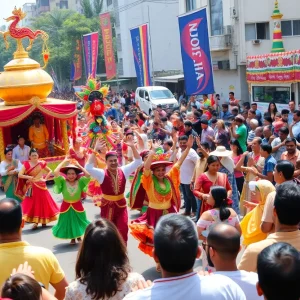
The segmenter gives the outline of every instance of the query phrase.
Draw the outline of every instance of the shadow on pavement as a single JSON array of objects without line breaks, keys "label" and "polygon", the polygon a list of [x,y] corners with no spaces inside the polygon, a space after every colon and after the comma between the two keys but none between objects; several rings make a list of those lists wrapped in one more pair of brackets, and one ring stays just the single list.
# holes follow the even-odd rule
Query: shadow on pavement
[{"label": "shadow on pavement", "polygon": [[22,231],[22,235],[31,235],[41,232],[46,231],[50,229],[51,231],[51,228],[55,225],[47,225],[46,227],[42,227],[40,224],[39,227],[36,229],[35,230],[31,229],[31,225],[30,227],[26,226],[28,228],[23,229]]},{"label": "shadow on pavement", "polygon": [[65,243],[57,244],[53,246],[53,253],[56,254],[71,252],[78,251],[80,246],[79,242],[74,245],[71,245],[67,239]]}]

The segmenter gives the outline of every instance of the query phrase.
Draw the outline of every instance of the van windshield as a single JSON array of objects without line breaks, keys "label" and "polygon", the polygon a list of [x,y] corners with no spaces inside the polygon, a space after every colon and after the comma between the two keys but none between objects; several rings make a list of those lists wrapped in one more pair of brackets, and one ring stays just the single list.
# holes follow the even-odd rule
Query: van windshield
[{"label": "van windshield", "polygon": [[155,91],[150,91],[151,98],[154,100],[161,99],[174,98],[173,94],[168,90],[153,90]]}]

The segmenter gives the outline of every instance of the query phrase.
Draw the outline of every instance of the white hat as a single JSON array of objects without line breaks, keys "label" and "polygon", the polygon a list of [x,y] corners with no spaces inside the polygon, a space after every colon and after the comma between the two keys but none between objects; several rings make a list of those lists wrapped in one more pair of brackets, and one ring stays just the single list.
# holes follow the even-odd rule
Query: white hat
[{"label": "white hat", "polygon": [[231,155],[232,155],[232,151],[227,150],[224,146],[217,146],[216,150],[212,152],[210,152],[210,155],[214,155],[220,157],[227,157]]}]

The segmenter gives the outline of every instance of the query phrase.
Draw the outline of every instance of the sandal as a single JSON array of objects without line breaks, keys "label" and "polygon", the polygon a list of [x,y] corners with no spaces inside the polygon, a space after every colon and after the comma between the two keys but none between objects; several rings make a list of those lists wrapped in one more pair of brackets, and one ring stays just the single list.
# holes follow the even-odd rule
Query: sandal
[{"label": "sandal", "polygon": [[71,240],[70,244],[73,245],[77,244],[76,243],[76,240],[75,239],[71,239]]},{"label": "sandal", "polygon": [[38,223],[36,223],[32,226],[32,230],[36,230],[38,226]]}]

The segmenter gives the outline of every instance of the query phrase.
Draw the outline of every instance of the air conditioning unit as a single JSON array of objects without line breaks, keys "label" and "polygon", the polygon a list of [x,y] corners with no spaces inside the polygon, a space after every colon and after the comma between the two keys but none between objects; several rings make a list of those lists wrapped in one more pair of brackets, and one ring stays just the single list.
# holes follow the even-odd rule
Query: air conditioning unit
[{"label": "air conditioning unit", "polygon": [[261,42],[261,40],[257,39],[256,40],[252,40],[252,44],[255,45],[259,45]]},{"label": "air conditioning unit", "polygon": [[231,35],[232,33],[232,26],[230,25],[226,25],[228,26],[224,26],[223,29],[223,34],[226,35]]},{"label": "air conditioning unit", "polygon": [[233,19],[238,19],[238,11],[236,7],[231,7],[230,10],[230,17]]},{"label": "air conditioning unit", "polygon": [[217,61],[218,70],[230,70],[230,64],[229,60],[224,60],[220,61]]}]

